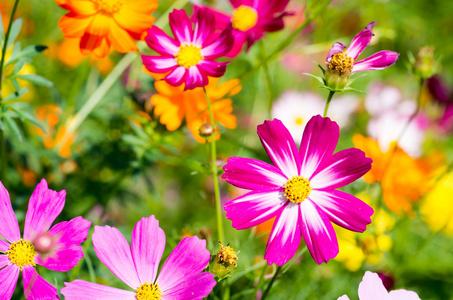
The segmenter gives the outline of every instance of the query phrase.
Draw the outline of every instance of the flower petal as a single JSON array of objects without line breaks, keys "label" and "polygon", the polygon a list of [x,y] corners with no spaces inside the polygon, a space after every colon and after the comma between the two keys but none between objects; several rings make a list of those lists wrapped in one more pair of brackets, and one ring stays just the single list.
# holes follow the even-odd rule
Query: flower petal
[{"label": "flower petal", "polygon": [[186,79],[188,73],[186,68],[181,66],[174,68],[165,78],[164,78],[167,83],[175,87],[182,85]]},{"label": "flower petal", "polygon": [[67,9],[77,14],[78,15],[89,15],[96,14],[98,11],[98,5],[93,1],[66,1]]},{"label": "flower petal", "polygon": [[171,253],[163,266],[157,279],[159,286],[163,293],[170,290],[183,283],[195,276],[199,273],[202,272],[209,262],[210,258],[210,253],[206,248],[206,241],[200,239],[196,236],[191,237],[187,237],[182,240]]},{"label": "flower petal", "polygon": [[266,189],[257,190],[250,192],[242,196],[227,202],[224,207],[227,219],[231,220],[234,228],[238,230],[252,227],[264,222],[274,217],[285,206],[288,201],[284,195],[284,188],[264,188]]},{"label": "flower petal", "polygon": [[36,263],[54,271],[64,272],[68,271],[78,264],[79,260],[84,257],[83,248],[80,244],[85,241],[88,235],[88,231],[91,225],[91,222],[80,217],[73,218],[75,219],[57,224],[50,229],[49,234],[55,238],[57,247],[50,255],[42,255],[39,253],[35,259]]},{"label": "flower petal", "polygon": [[0,268],[0,292],[1,290],[0,299],[2,300],[6,300],[11,299],[15,289],[19,275],[20,271],[20,267],[15,265],[10,265],[4,268]]},{"label": "flower petal", "polygon": [[398,290],[396,290],[390,291],[389,295],[391,300],[420,300],[420,298],[416,293],[412,291],[409,291],[402,289]]},{"label": "flower petal", "polygon": [[329,51],[326,57],[326,62],[330,62],[331,58],[333,55],[338,53],[342,53],[346,47],[345,45],[339,42],[335,42]]},{"label": "flower petal", "polygon": [[1,182],[0,183],[0,238],[2,237],[11,243],[17,241],[21,238],[20,233],[19,226],[15,215],[11,205],[9,194]]},{"label": "flower petal", "polygon": [[194,89],[198,87],[202,87],[208,84],[208,80],[207,76],[202,74],[199,69],[198,66],[193,66],[188,69],[187,69],[185,82],[185,86],[184,91]]},{"label": "flower petal", "polygon": [[142,60],[145,67],[151,72],[159,73],[163,73],[167,72],[176,68],[177,64],[176,59],[173,57],[150,56],[147,55],[141,55]]},{"label": "flower petal", "polygon": [[213,14],[215,18],[214,27],[215,30],[224,30],[230,23],[231,25],[231,15],[226,14],[220,11],[218,11],[209,7],[196,5],[193,5],[193,14],[191,18],[192,22],[194,22],[195,23],[198,17],[198,11],[202,10],[206,10]]},{"label": "flower petal", "polygon": [[347,185],[361,177],[371,169],[372,159],[366,157],[364,152],[355,148],[349,148],[338,152],[323,161],[310,179],[310,182],[314,189],[320,190],[325,189],[335,189]]},{"label": "flower petal", "polygon": [[360,284],[359,285],[358,294],[360,300],[391,300],[391,299],[381,280],[377,274],[369,271],[366,271]]},{"label": "flower petal", "polygon": [[324,191],[313,190],[310,194],[310,199],[316,203],[325,213],[332,222],[351,231],[360,232],[365,231],[367,225],[371,223],[371,219],[370,218],[374,211],[371,207],[361,200],[347,193],[338,190]]},{"label": "flower petal", "polygon": [[214,33],[215,29],[215,16],[209,9],[201,8],[196,11],[195,18],[192,18],[192,20],[195,24],[194,25],[193,44],[197,45],[201,45]]},{"label": "flower petal", "polygon": [[344,295],[340,297],[336,300],[350,300],[348,296],[346,295]]},{"label": "flower petal", "polygon": [[284,175],[288,178],[299,175],[299,167],[301,164],[300,158],[297,147],[288,130],[279,119],[275,119],[272,121],[266,121],[262,124],[258,126],[257,131],[265,150],[275,166],[281,170]]},{"label": "flower petal", "polygon": [[327,262],[338,254],[339,248],[335,232],[331,223],[327,216],[314,202],[309,199],[307,199],[300,204],[300,226],[302,235],[309,251],[316,263],[319,264]]},{"label": "flower petal", "polygon": [[106,300],[117,299],[132,300],[136,300],[136,292],[128,291],[106,286],[81,280],[75,280],[69,283],[65,282],[65,286],[60,292],[64,295],[66,300],[83,300],[87,299]]},{"label": "flower petal", "polygon": [[185,43],[190,44],[192,41],[193,32],[192,29],[192,25],[184,9],[174,9],[172,13],[169,14],[169,21],[171,29],[175,37],[181,45]]},{"label": "flower petal", "polygon": [[140,283],[132,258],[130,248],[128,243],[124,237],[116,228],[108,226],[95,226],[95,230],[92,236],[94,249],[96,254],[101,262],[114,274],[125,283],[135,290],[139,287]]},{"label": "flower petal", "polygon": [[133,37],[123,28],[118,25],[114,20],[110,20],[110,29],[108,33],[108,38],[112,45],[118,52],[123,53],[133,52],[138,50],[138,48]]},{"label": "flower petal", "polygon": [[215,77],[219,77],[223,76],[226,70],[226,68],[229,63],[230,62],[217,62],[209,60],[201,60],[198,65],[197,65],[200,72],[205,76]]},{"label": "flower petal", "polygon": [[353,39],[351,43],[346,50],[347,53],[349,57],[353,57],[354,62],[362,52],[369,44],[373,35],[372,29],[377,23],[374,21],[367,25],[365,29],[364,29],[356,35]]},{"label": "flower petal", "polygon": [[287,6],[289,2],[289,0],[269,0],[267,1],[256,1],[254,7],[259,11],[259,15],[262,16],[267,16],[271,17],[275,14],[283,11]]},{"label": "flower petal", "polygon": [[339,127],[336,122],[332,121],[328,118],[324,118],[319,115],[312,117],[305,127],[300,148],[300,156],[302,163],[300,175],[306,178],[310,178],[324,160],[331,157],[338,142],[339,136]]},{"label": "flower petal", "polygon": [[149,47],[160,54],[172,57],[179,51],[179,46],[175,40],[167,35],[166,33],[156,26],[152,26],[147,32],[145,39],[146,42]]},{"label": "flower petal", "polygon": [[288,262],[295,254],[300,243],[301,237],[298,208],[299,204],[292,203],[288,203],[277,216],[270,234],[268,241],[264,258],[269,266],[274,263],[281,266]]},{"label": "flower petal", "polygon": [[[9,250],[10,244],[4,240],[0,238],[0,252],[7,252]],[[4,267],[1,264],[0,263],[0,268]]]},{"label": "flower petal", "polygon": [[377,70],[381,70],[386,68],[394,64],[399,57],[399,53],[394,52],[392,51],[384,50],[376,53],[365,59],[360,61],[353,64],[353,68],[352,73],[360,71]]},{"label": "flower petal", "polygon": [[48,188],[46,180],[42,179],[40,183],[36,187],[30,199],[25,221],[24,234],[24,240],[32,240],[38,234],[47,231],[63,209],[65,202],[66,191],[64,190],[57,192]]},{"label": "flower petal", "polygon": [[25,265],[22,270],[24,291],[24,295],[26,299],[59,299],[57,289],[41,277],[37,272],[33,266],[29,265]]},{"label": "flower petal", "polygon": [[230,24],[229,26],[224,29],[217,38],[213,40],[209,39],[204,43],[202,48],[200,52],[204,59],[215,59],[225,55],[232,49],[234,42],[234,37],[232,33],[232,28]]},{"label": "flower petal", "polygon": [[265,162],[259,160],[239,157],[232,157],[227,160],[228,163],[222,168],[225,172],[222,176],[227,182],[241,188],[252,190],[269,187],[283,187],[287,181],[287,178],[283,175],[279,169]]},{"label": "flower petal", "polygon": [[151,217],[143,218],[135,225],[132,235],[131,246],[132,256],[139,279],[141,283],[146,282],[150,283],[154,282],[157,275],[158,268],[165,246],[165,233],[159,226],[159,220],[158,222],[153,214]]},{"label": "flower petal", "polygon": [[74,38],[78,37],[82,37],[94,17],[81,17],[74,13],[69,13],[59,19],[58,25],[62,31],[66,38],[67,37]]},{"label": "flower petal", "polygon": [[[113,14],[113,18],[122,28],[135,33],[140,34],[147,30],[147,29],[151,27],[155,19],[154,17],[149,14],[143,13],[142,11],[138,11],[130,8],[124,5],[118,12]],[[157,2],[154,7],[157,8]]]},{"label": "flower petal", "polygon": [[171,289],[163,293],[163,298],[165,299],[170,298],[168,299],[188,300],[197,299],[201,300],[203,298],[208,296],[217,282],[214,279],[214,275],[208,272],[203,272],[193,277],[186,281],[175,286]]}]

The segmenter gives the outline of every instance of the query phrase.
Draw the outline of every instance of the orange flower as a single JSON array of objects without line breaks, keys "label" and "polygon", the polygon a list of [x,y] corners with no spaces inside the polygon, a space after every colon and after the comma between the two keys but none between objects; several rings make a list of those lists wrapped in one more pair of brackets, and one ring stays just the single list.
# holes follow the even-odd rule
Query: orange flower
[{"label": "orange flower", "polygon": [[411,157],[399,147],[395,148],[395,144],[392,144],[387,152],[383,153],[376,140],[359,135],[354,135],[353,140],[354,146],[364,151],[367,157],[373,158],[372,169],[363,177],[366,182],[371,183],[377,182],[381,184],[383,200],[387,207],[399,215],[404,211],[410,215],[412,214],[412,204],[418,202],[422,196],[432,188],[432,179],[439,163],[430,159],[425,159],[421,158],[417,159]]},{"label": "orange flower", "polygon": [[[206,123],[210,123],[210,119],[207,104],[206,97],[202,88],[196,88],[192,90],[184,91],[184,85],[176,87],[171,86],[163,80],[159,80],[155,82],[155,88],[159,92],[151,97],[151,103],[155,106],[154,113],[156,116],[160,116],[160,122],[166,125],[167,130],[173,131],[179,128],[184,118],[186,119],[187,126],[196,140],[202,144],[207,140],[199,135],[199,128]],[[218,85],[219,78],[209,78],[209,84],[205,86],[208,96],[211,101],[214,120],[230,130],[236,127],[236,118],[232,113],[232,100],[229,98],[222,98],[226,96],[232,96],[238,93],[241,89],[238,79],[234,79]],[[216,135],[216,140],[221,136]],[[219,131],[217,126],[216,132]]]},{"label": "orange flower", "polygon": [[111,45],[119,52],[125,53],[139,50],[134,40],[140,40],[148,28],[150,28],[155,19],[150,15],[158,7],[157,0],[57,0],[56,3],[63,8],[71,11],[60,19],[59,25],[65,36],[71,38],[81,38],[80,43],[80,48],[84,56],[93,53],[98,57],[105,57],[109,52]]}]

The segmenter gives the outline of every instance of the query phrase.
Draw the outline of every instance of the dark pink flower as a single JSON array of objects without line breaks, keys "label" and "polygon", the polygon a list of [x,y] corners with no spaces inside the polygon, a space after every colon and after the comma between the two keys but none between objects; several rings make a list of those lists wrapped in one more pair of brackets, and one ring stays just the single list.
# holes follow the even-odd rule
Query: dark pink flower
[{"label": "dark pink flower", "polygon": [[[51,270],[65,272],[73,268],[84,255],[80,244],[86,240],[91,222],[86,220],[81,217],[77,217],[69,221],[59,223],[50,228],[52,224],[61,212],[64,206],[66,191],[58,192],[48,189],[46,180],[42,179],[31,196],[25,221],[24,236],[21,238],[18,224],[11,205],[8,192],[0,182],[0,235],[4,240],[0,238],[0,299],[10,299],[14,291],[20,271],[22,270],[25,299],[58,299],[57,289],[42,278],[33,267],[39,265]],[[43,238],[47,239],[45,252],[36,251],[44,244]]]},{"label": "dark pink flower", "polygon": [[234,157],[228,159],[228,164],[224,166],[225,172],[222,177],[228,182],[238,187],[252,191],[225,204],[226,217],[232,221],[232,226],[236,229],[246,229],[276,217],[269,239],[264,257],[269,264],[275,263],[281,266],[290,260],[296,252],[302,236],[315,262],[320,264],[336,256],[339,250],[336,235],[331,222],[353,231],[363,232],[371,221],[370,217],[374,210],[356,197],[336,189],[355,181],[371,169],[371,160],[359,149],[351,148],[333,153],[339,138],[339,126],[329,119],[318,115],[311,118],[305,127],[299,151],[289,132],[280,120],[266,121],[258,127],[258,134],[265,149],[274,165],[253,159]]},{"label": "dark pink flower", "polygon": [[228,62],[216,62],[215,59],[219,58],[228,53],[233,45],[234,39],[231,26],[227,27],[219,34],[215,33],[215,15],[206,9],[198,10],[194,15],[194,28],[192,28],[192,24],[185,11],[175,9],[169,16],[170,22],[170,26],[175,38],[172,38],[165,34],[162,30],[155,26],[149,29],[145,40],[150,48],[157,52],[161,56],[154,56],[142,55],[143,63],[148,70],[154,73],[170,73],[163,79],[172,86],[179,86],[185,83],[185,90],[190,90],[198,87],[202,87],[208,84],[208,76],[213,77],[220,77],[224,75]]},{"label": "dark pink flower", "polygon": [[232,14],[230,15],[208,8],[195,6],[195,11],[202,9],[208,9],[215,14],[215,19],[216,29],[222,30],[231,26],[233,27],[234,45],[230,52],[225,56],[230,57],[236,57],[241,51],[243,46],[247,41],[247,50],[258,40],[262,38],[265,32],[272,32],[280,30],[284,28],[283,17],[294,13],[283,12],[290,0],[229,0],[234,9]]},{"label": "dark pink flower", "polygon": [[360,32],[354,37],[348,48],[343,43],[336,42],[329,51],[326,58],[328,69],[337,71],[341,75],[354,73],[359,71],[378,70],[384,69],[394,64],[399,57],[399,53],[386,50],[380,51],[361,61],[355,62],[359,56],[369,44],[373,35],[372,28],[378,23],[374,22],[371,22]]},{"label": "dark pink flower", "polygon": [[195,236],[184,238],[175,248],[165,262],[158,275],[158,269],[165,247],[165,234],[154,216],[141,219],[136,225],[132,233],[131,246],[117,229],[109,226],[95,226],[95,231],[93,235],[93,244],[96,254],[103,264],[122,281],[134,290],[129,291],[80,280],[76,280],[70,283],[65,283],[65,287],[61,291],[67,300],[98,299],[122,299],[126,300],[149,299],[201,299],[209,294],[215,285],[214,275],[208,272],[203,272],[210,260],[210,253],[206,248],[206,241]]}]

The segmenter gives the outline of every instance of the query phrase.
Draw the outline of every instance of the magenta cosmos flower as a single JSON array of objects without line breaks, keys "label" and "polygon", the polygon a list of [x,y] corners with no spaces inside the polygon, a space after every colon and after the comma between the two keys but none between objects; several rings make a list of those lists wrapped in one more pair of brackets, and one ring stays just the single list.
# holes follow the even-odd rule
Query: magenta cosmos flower
[{"label": "magenta cosmos flower", "polygon": [[311,118],[305,127],[299,151],[289,132],[280,120],[266,121],[258,127],[258,134],[265,149],[274,165],[253,159],[234,157],[228,159],[228,164],[224,166],[225,172],[222,177],[228,182],[238,187],[252,191],[225,204],[226,217],[232,221],[232,226],[237,229],[245,229],[255,226],[272,218],[276,218],[268,240],[265,257],[269,265],[275,263],[281,266],[290,260],[296,252],[302,236],[314,260],[319,264],[326,262],[337,255],[339,250],[336,235],[331,222],[353,231],[363,232],[371,221],[370,217],[374,210],[356,197],[336,189],[354,181],[371,169],[371,159],[366,157],[361,150],[354,148],[346,149],[333,154],[339,138],[339,126],[329,119],[318,115]]},{"label": "magenta cosmos flower", "polygon": [[194,28],[192,28],[192,24],[185,11],[175,9],[169,16],[171,29],[174,35],[174,39],[166,35],[162,30],[155,26],[149,29],[145,40],[150,48],[157,52],[161,56],[154,56],[142,55],[143,63],[148,70],[154,73],[170,73],[163,79],[172,86],[179,86],[185,83],[185,90],[189,90],[207,85],[208,81],[208,76],[213,77],[221,77],[225,73],[228,62],[216,62],[214,60],[223,56],[229,51],[233,45],[234,39],[231,26],[226,28],[220,35],[215,33],[215,19],[214,14],[205,9],[198,10],[194,16]]},{"label": "magenta cosmos flower", "polygon": [[222,30],[231,26],[233,27],[234,45],[230,52],[225,56],[230,57],[236,57],[241,51],[244,45],[247,41],[247,50],[258,40],[262,38],[265,32],[274,32],[284,28],[283,17],[294,13],[283,12],[290,0],[229,0],[234,9],[232,14],[230,15],[211,9],[204,7],[203,8],[195,6],[195,11],[202,9],[208,9],[215,14],[215,23],[216,29]]},{"label": "magenta cosmos flower", "polygon": [[51,270],[65,272],[77,265],[80,259],[84,256],[80,244],[86,240],[91,222],[86,220],[81,217],[77,217],[67,222],[61,222],[50,228],[52,224],[64,207],[66,191],[58,192],[48,189],[46,180],[42,179],[31,196],[25,221],[24,235],[21,239],[18,223],[12,209],[8,192],[0,182],[0,300],[10,299],[14,291],[19,274],[22,270],[25,299],[58,299],[57,289],[50,284],[39,275],[34,267],[40,265]]},{"label": "magenta cosmos flower", "polygon": [[[382,281],[377,274],[369,271],[366,271],[364,277],[359,286],[358,292],[360,300],[420,300],[419,296],[415,292],[402,289],[388,292],[384,286]],[[344,295],[337,300],[349,300],[349,297]]]},{"label": "magenta cosmos flower", "polygon": [[94,249],[98,257],[105,266],[121,280],[134,290],[129,291],[101,285],[81,280],[76,280],[70,283],[65,283],[66,287],[60,290],[67,300],[105,299],[140,300],[157,299],[201,299],[209,294],[215,285],[214,275],[208,272],[202,272],[210,261],[210,254],[206,247],[206,241],[196,237],[184,238],[172,252],[164,264],[158,276],[157,276],[159,264],[165,247],[165,235],[154,216],[142,219],[136,224],[132,233],[131,246],[117,229],[109,226],[95,226],[95,231],[92,237]]}]

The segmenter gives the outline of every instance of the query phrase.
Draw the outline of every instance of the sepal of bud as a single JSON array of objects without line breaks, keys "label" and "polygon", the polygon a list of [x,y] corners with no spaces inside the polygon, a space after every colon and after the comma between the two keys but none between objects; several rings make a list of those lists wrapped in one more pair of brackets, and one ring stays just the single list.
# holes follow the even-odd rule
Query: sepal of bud
[{"label": "sepal of bud", "polygon": [[437,73],[440,67],[439,62],[434,56],[434,46],[426,46],[421,48],[420,48],[419,52],[415,58],[411,53],[408,57],[414,73],[421,78],[426,79],[431,77]]}]

